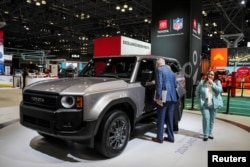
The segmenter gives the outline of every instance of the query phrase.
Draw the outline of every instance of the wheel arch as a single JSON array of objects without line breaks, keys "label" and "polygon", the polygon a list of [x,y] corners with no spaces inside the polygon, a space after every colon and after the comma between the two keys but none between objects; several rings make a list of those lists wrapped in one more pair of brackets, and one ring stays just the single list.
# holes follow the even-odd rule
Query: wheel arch
[{"label": "wheel arch", "polygon": [[110,102],[104,109],[101,113],[99,117],[95,128],[94,135],[95,137],[100,127],[101,123],[105,116],[109,115],[114,109],[119,109],[125,112],[128,116],[130,121],[131,127],[131,131],[133,131],[137,108],[136,105],[130,98],[126,97],[125,98],[117,99]]}]

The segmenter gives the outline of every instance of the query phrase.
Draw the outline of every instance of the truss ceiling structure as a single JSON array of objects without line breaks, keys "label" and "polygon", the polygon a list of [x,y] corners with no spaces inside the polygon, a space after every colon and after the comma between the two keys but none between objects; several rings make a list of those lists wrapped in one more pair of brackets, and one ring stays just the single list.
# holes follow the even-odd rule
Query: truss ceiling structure
[{"label": "truss ceiling structure", "polygon": [[[232,43],[240,36],[244,37],[238,42],[238,47],[246,47],[248,42],[250,41],[250,0],[246,1],[245,0],[245,4],[241,4],[242,0],[203,0],[203,9],[206,13],[206,15],[203,14],[203,46],[207,45],[211,47],[226,47],[228,46],[224,39],[223,41],[221,37],[222,36],[228,37],[226,39]],[[216,26],[212,25],[216,22]]]},{"label": "truss ceiling structure", "polygon": [[[122,35],[143,41],[150,42],[151,26],[151,16],[152,12],[151,5],[152,0],[46,0],[46,4],[42,4],[42,0],[0,0],[0,30],[4,31],[4,46],[7,48],[16,48],[32,50],[44,50],[51,54],[62,56],[71,53],[85,55],[93,55],[93,39],[106,36]],[[244,5],[240,5],[240,0],[202,0],[203,4],[202,9],[206,12],[203,16],[203,47],[205,52],[208,47],[227,47],[227,43],[220,38],[220,34],[233,34],[244,33],[244,39],[238,44],[246,47],[246,42],[250,41],[250,24],[245,20],[249,19],[250,13],[249,2]],[[122,7],[126,4],[125,12],[116,9],[116,5]],[[41,2],[40,6],[35,5],[37,2]],[[133,10],[128,10],[131,6]],[[218,26],[213,26],[214,22]]]}]

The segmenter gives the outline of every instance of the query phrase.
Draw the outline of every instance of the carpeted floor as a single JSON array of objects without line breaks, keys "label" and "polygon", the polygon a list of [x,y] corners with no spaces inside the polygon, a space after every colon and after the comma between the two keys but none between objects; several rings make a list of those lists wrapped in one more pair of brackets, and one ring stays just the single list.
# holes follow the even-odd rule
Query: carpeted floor
[{"label": "carpeted floor", "polygon": [[[246,116],[250,116],[250,109],[249,111],[250,106],[249,99],[250,101],[250,96],[242,96],[244,97],[238,96],[232,97],[227,95],[223,95],[222,98],[223,98],[224,106],[221,108],[220,108],[218,112],[221,113],[233,114],[238,115]],[[188,109],[195,110],[199,110],[198,103],[197,105],[194,99],[194,102],[191,98],[187,98],[185,101],[185,109],[190,110]]]},{"label": "carpeted floor", "polygon": [[18,88],[11,88],[7,89],[1,88],[0,91],[0,107],[4,107],[15,106],[19,105],[20,101],[21,103],[22,95],[22,89]]}]

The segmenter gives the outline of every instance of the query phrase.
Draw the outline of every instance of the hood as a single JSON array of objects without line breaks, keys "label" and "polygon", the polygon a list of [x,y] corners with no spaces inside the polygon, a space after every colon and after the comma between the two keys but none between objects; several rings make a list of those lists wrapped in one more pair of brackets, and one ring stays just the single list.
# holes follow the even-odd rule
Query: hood
[{"label": "hood", "polygon": [[54,93],[65,94],[75,94],[92,93],[105,90],[122,88],[127,86],[126,82],[122,80],[118,80],[113,78],[101,78],[93,77],[89,78],[87,77],[79,78],[81,77],[77,78],[69,78],[55,79],[41,80],[43,81],[36,82],[26,87],[25,90],[42,91]]}]

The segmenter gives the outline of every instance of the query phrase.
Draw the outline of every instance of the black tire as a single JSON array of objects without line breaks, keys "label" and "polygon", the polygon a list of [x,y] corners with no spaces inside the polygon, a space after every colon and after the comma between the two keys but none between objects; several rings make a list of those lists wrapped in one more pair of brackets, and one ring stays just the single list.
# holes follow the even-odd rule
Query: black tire
[{"label": "black tire", "polygon": [[125,149],[130,138],[130,131],[131,127],[130,122],[128,117],[123,111],[119,110],[113,110],[113,111],[105,116],[100,126],[98,133],[96,137],[95,148],[99,153],[108,158],[111,158],[117,156],[122,153],[124,149]]}]

